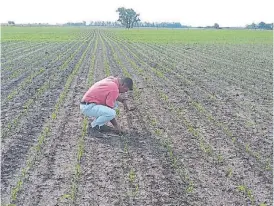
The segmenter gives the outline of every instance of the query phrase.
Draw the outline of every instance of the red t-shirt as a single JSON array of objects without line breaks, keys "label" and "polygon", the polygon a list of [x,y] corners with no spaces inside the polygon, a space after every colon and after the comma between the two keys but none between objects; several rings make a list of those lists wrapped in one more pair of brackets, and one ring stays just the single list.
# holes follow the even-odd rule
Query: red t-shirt
[{"label": "red t-shirt", "polygon": [[112,108],[114,107],[114,104],[119,95],[119,85],[118,78],[116,78],[112,76],[110,76],[100,81],[95,83],[92,87],[90,87],[88,91],[87,91],[82,99],[82,101],[90,103],[95,103],[100,105],[104,105],[109,107]]}]

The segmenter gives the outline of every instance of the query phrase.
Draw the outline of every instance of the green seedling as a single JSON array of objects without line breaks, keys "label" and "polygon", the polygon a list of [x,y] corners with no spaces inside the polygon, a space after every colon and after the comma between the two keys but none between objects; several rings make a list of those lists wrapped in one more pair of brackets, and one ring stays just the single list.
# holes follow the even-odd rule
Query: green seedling
[{"label": "green seedling", "polygon": [[194,186],[193,181],[190,181],[186,190],[187,193],[192,193],[194,189]]},{"label": "green seedling", "polygon": [[162,134],[161,130],[157,128],[155,131],[156,136],[157,135],[161,135]]},{"label": "green seedling", "polygon": [[8,129],[11,129],[12,125],[10,122],[8,125]]},{"label": "green seedling", "polygon": [[245,193],[247,189],[247,187],[243,185],[239,185],[238,187],[237,185],[237,189],[240,193],[241,192]]},{"label": "green seedling", "polygon": [[131,169],[129,173],[129,180],[132,184],[133,183],[136,177],[136,175],[133,169],[131,167]]},{"label": "green seedling", "polygon": [[231,178],[232,176],[232,168],[229,168],[226,174],[227,177]]},{"label": "green seedling", "polygon": [[232,139],[232,143],[235,144],[236,140],[236,138],[234,136]]},{"label": "green seedling", "polygon": [[[212,155],[213,154],[213,150],[211,146],[210,145],[206,145],[205,148],[205,152],[210,155]],[[220,158],[221,161],[222,159],[222,157],[220,156],[218,156],[218,162]]]},{"label": "green seedling", "polygon": [[233,136],[232,132],[226,127],[222,124],[220,124],[221,126],[224,130],[227,135],[231,137]]},{"label": "green seedling", "polygon": [[253,194],[252,196],[252,191],[249,189],[247,189],[247,195],[249,198],[253,206],[255,200]]},{"label": "green seedling", "polygon": [[168,96],[166,94],[162,93],[160,93],[160,98],[165,101],[169,100],[168,99]]},{"label": "green seedling", "polygon": [[172,165],[176,170],[178,167],[177,161],[178,163],[177,157],[173,156],[172,161]]},{"label": "green seedling", "polygon": [[202,105],[196,102],[192,102],[192,104],[199,112],[204,113],[205,111],[205,110]]},{"label": "green seedling", "polygon": [[56,113],[52,113],[52,116],[51,117],[53,120],[57,118],[57,117]]},{"label": "green seedling", "polygon": [[259,153],[258,152],[254,152],[254,155],[258,161],[262,158],[261,157]]},{"label": "green seedling", "polygon": [[154,70],[154,71],[158,77],[163,78],[164,78],[164,77],[163,73],[155,69]]},{"label": "green seedling", "polygon": [[218,163],[222,163],[224,159],[222,155],[220,154],[219,153],[217,157]]},{"label": "green seedling", "polygon": [[137,194],[139,190],[139,185],[137,183],[135,186],[135,191],[133,193],[134,198]]},{"label": "green seedling", "polygon": [[120,110],[118,109],[114,110],[116,111],[116,115],[119,116],[120,114]]},{"label": "green seedling", "polygon": [[125,153],[128,153],[128,148],[127,144],[125,144],[124,149]]},{"label": "green seedling", "polygon": [[81,167],[79,163],[77,163],[76,168],[76,176],[78,177],[79,176],[81,171]]},{"label": "green seedling", "polygon": [[272,170],[270,162],[270,160],[267,160],[267,162],[265,168],[265,169],[269,171]]},{"label": "green seedling", "polygon": [[250,152],[250,148],[249,144],[246,144],[245,147],[246,152],[249,153]]},{"label": "green seedling", "polygon": [[71,195],[69,194],[65,194],[60,198],[63,199],[71,199]]},{"label": "green seedling", "polygon": [[151,121],[150,121],[152,126],[156,126],[157,122],[155,118],[152,118]]},{"label": "green seedling", "polygon": [[[22,175],[14,188],[11,189],[11,198],[14,202],[15,199],[16,201],[17,195],[22,186],[24,176],[34,163],[35,159],[34,157],[29,157],[31,158],[27,159],[27,165],[23,170]],[[80,63],[78,66],[77,64],[73,72],[69,77],[65,85],[65,87],[63,91],[58,100],[55,112],[53,112],[51,116],[53,120],[54,119],[56,118],[59,107],[58,105],[62,103],[64,101],[64,97],[66,96],[68,89],[71,84],[74,75],[75,76],[76,75],[76,71],[78,71],[80,66]],[[41,150],[41,146],[44,140],[45,136],[49,134],[50,130],[49,126],[45,127],[41,135],[38,139],[39,140],[37,145],[36,145],[32,148],[37,152],[39,152]],[[76,166],[76,173],[79,177],[80,171],[80,166],[79,162]],[[81,63],[83,59],[83,56],[85,56],[87,49],[84,53],[84,54],[80,60]]]}]

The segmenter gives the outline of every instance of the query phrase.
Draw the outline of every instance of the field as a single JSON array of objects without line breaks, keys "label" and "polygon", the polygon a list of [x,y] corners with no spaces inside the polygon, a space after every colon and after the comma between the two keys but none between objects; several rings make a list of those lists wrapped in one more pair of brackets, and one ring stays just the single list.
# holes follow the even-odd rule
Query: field
[{"label": "field", "polygon": [[[171,206],[192,205],[227,206],[256,205],[260,206],[273,205],[273,121],[273,31],[223,30],[179,30],[135,29],[131,30],[115,29],[44,27],[21,28],[17,27],[2,27],[1,84],[1,199],[2,205],[45,205],[49,206],[58,205],[132,205],[145,206],[160,205]],[[121,104],[117,113],[118,121],[127,133],[123,136],[111,135],[101,139],[86,134],[89,120],[81,115],[79,107],[82,96],[93,83],[109,75],[130,76],[134,82],[134,90],[125,94],[129,101],[129,107],[134,109],[126,114]]]}]

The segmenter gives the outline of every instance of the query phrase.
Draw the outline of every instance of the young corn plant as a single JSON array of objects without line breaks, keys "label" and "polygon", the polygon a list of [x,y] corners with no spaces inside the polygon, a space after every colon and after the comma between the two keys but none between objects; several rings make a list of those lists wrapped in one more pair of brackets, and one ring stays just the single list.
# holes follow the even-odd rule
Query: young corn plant
[{"label": "young corn plant", "polygon": [[[169,156],[172,163],[172,165],[176,171],[180,174],[181,174],[180,177],[183,177],[183,181],[188,181],[188,189],[187,187],[188,192],[192,192],[194,187],[193,184],[193,182],[189,179],[191,178],[186,178],[186,173],[183,169],[178,166],[178,160],[176,156],[174,155],[172,150],[169,144],[164,144],[168,151]],[[131,64],[134,68],[141,73],[143,73],[139,71],[143,71],[144,70],[140,70],[136,64],[124,54],[124,55],[126,58]],[[157,122],[155,118],[148,118],[150,119],[150,123],[152,126],[156,126],[157,124]],[[163,134],[161,130],[157,128],[154,132],[157,135],[161,135]],[[123,54],[123,50],[122,52],[119,46],[117,46],[122,54]],[[165,94],[163,94],[164,99],[167,99],[165,95],[164,97]],[[147,78],[146,80],[148,80]],[[183,174],[185,175],[182,175]]]},{"label": "young corn plant", "polygon": [[[44,128],[42,132],[38,138],[38,143],[31,148],[35,151],[35,154],[37,155],[31,155],[33,156],[28,157],[27,161],[27,165],[22,169],[22,174],[17,182],[15,187],[11,189],[11,200],[12,202],[16,200],[18,192],[20,191],[23,183],[23,181],[25,178],[25,176],[28,171],[32,166],[33,165],[35,160],[38,153],[39,152],[40,152],[42,145],[44,142],[46,137],[49,135],[50,131],[50,122],[48,122],[46,127]],[[69,86],[70,86],[72,82],[72,77],[75,76],[79,69],[80,65],[78,64],[77,64],[74,69],[70,76],[71,78],[68,78],[66,84],[65,83],[65,88],[62,92],[57,102],[57,105],[62,103],[64,100],[65,94],[67,94],[67,90]],[[58,112],[58,108],[60,107],[56,107],[55,111],[53,111],[57,114]],[[82,56],[82,57],[85,56],[87,49],[86,50]],[[82,62],[82,58],[81,57],[80,62]],[[80,170],[78,170],[76,171],[80,172]],[[52,117],[51,120],[54,120]]]},{"label": "young corn plant", "polygon": [[247,187],[248,186],[243,185],[239,185],[239,187],[238,185],[236,189],[239,193],[240,192],[246,196],[249,200],[251,203],[251,205],[254,205],[255,201],[254,195],[252,194],[252,190]]},{"label": "young corn plant", "polygon": [[[233,136],[232,132],[229,130],[227,126],[222,123],[216,121],[214,117],[202,107],[202,105],[194,101],[192,101],[194,108],[195,106],[197,110],[206,115],[207,119],[210,121],[214,122],[218,127],[222,128],[225,133],[230,137],[232,137],[232,140],[233,144],[237,143],[238,146],[239,142],[235,142],[238,140],[234,137]],[[253,152],[248,150],[250,155],[255,157],[256,159],[262,163],[264,163],[260,161],[260,158],[257,157],[261,156]],[[209,95],[210,99],[212,96],[212,99],[216,99],[214,95]],[[141,54],[145,57],[147,51],[143,51],[146,52]],[[143,61],[140,58],[138,59],[141,61]],[[178,76],[177,74],[176,76]]]},{"label": "young corn plant", "polygon": [[[45,91],[49,88],[49,86],[48,82],[45,81],[45,82],[41,87],[37,89],[35,96],[31,99],[30,99],[23,105],[24,110],[16,116],[14,120],[11,120],[13,121],[6,124],[11,126],[6,129],[3,129],[2,133],[1,138],[4,138],[8,136],[9,133],[10,135],[10,131],[14,131],[13,130],[19,123],[20,118],[24,116],[28,111],[31,105],[31,104],[35,102],[34,100],[39,98],[44,92]],[[45,71],[42,69],[44,68],[40,69],[39,74],[40,74]],[[48,78],[51,79],[53,78],[55,74],[53,74]],[[13,97],[14,96],[10,96],[11,100]],[[29,84],[30,83],[30,79],[28,79]],[[36,73],[32,75],[36,76]],[[72,56],[75,56],[75,52],[74,55]],[[66,63],[68,61],[67,59]],[[55,115],[52,116],[55,117]]]},{"label": "young corn plant", "polygon": [[134,185],[134,190],[128,195],[135,197],[137,194],[139,190],[139,186],[137,182],[135,185],[136,178],[136,174],[133,168],[131,168],[129,174],[129,180],[130,184]]},{"label": "young corn plant", "polygon": [[[84,153],[84,139],[87,133],[88,127],[88,118],[85,117],[82,123],[82,126],[81,135],[79,136],[77,148],[77,156],[76,163],[74,169],[74,174],[71,185],[69,193],[63,194],[58,200],[58,202],[61,202],[65,200],[69,200],[73,202],[73,204],[74,204],[78,188],[78,181],[80,177],[81,173],[81,160]],[[87,84],[91,84],[92,80],[93,72],[95,65],[95,53],[97,49],[98,39],[96,39],[95,46],[93,52],[93,56],[91,60],[91,66],[88,77]],[[92,41],[91,40],[87,48],[89,48]],[[86,50],[83,56],[85,56],[87,50]]]},{"label": "young corn plant", "polygon": [[101,35],[99,35],[100,40],[102,45],[103,50],[103,54],[104,66],[106,75],[109,76],[111,75],[110,68],[109,64],[106,57],[106,47]]},{"label": "young corn plant", "polygon": [[[11,202],[15,201],[17,199],[17,195],[20,190],[21,190],[23,183],[24,180],[27,173],[30,169],[34,163],[36,156],[36,155],[33,156],[29,156],[27,159],[26,166],[22,169],[21,174],[15,186],[11,190]],[[31,149],[34,149],[36,154],[41,151],[41,145],[43,144],[45,137],[49,135],[50,130],[48,126],[44,128],[42,132],[38,138],[38,143]]]},{"label": "young corn plant", "polygon": [[[168,153],[172,161],[172,164],[174,168],[178,168],[177,165],[177,158],[174,156],[172,151],[169,146],[167,146],[168,150]],[[138,71],[139,70],[136,64],[130,59],[125,55],[124,55],[135,69]],[[149,118],[151,119],[151,123],[150,124],[155,126],[156,124],[156,119]],[[155,132],[157,135],[161,135],[162,134],[161,130],[157,129],[156,128]],[[189,187],[188,191],[192,192],[191,191],[193,190],[193,186],[190,185],[194,185],[192,184],[194,183],[190,184],[189,183],[190,187]],[[166,100],[167,100],[167,96],[164,96],[166,95],[162,93],[163,98]],[[120,54],[124,52],[120,50]],[[182,169],[178,169],[178,171],[182,171]],[[182,172],[180,173],[184,173],[186,172]],[[120,47],[118,48],[120,49]]]},{"label": "young corn plant", "polygon": [[230,178],[231,178],[233,173],[232,168],[229,168],[227,172],[226,171],[226,176]]}]

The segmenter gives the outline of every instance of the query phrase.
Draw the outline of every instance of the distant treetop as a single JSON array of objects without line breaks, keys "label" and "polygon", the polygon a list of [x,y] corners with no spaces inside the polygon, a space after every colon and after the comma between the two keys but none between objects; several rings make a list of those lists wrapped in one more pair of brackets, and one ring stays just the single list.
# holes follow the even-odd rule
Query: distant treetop
[{"label": "distant treetop", "polygon": [[132,8],[128,9],[124,8],[125,7],[121,7],[116,10],[116,12],[120,13],[119,14],[119,19],[117,21],[121,22],[122,25],[129,29],[130,28],[134,28],[132,27],[136,25],[135,24],[141,20],[139,18],[140,14],[137,14]]},{"label": "distant treetop", "polygon": [[259,24],[252,23],[252,24],[246,26],[247,29],[259,29],[272,30],[273,28],[273,23],[270,23],[268,24],[264,22],[260,22]]}]

